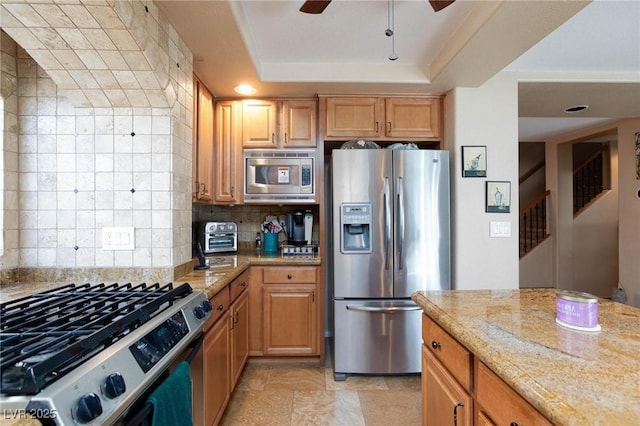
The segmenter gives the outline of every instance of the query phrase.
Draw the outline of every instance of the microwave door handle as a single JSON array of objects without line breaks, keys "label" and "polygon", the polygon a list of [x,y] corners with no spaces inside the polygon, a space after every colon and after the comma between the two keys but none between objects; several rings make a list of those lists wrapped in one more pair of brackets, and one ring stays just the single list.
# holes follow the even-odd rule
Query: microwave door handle
[{"label": "microwave door handle", "polygon": [[404,201],[403,178],[398,176],[396,189],[397,195],[397,212],[398,217],[396,218],[398,226],[397,232],[398,246],[398,250],[399,268],[400,270],[404,269],[405,256],[404,255],[405,214],[404,209]]},{"label": "microwave door handle", "polygon": [[383,194],[384,202],[384,231],[385,269],[388,270],[390,269],[391,261],[390,257],[391,253],[391,220],[390,203],[392,202],[390,196],[389,182],[389,178],[385,176],[384,181],[384,196]]}]

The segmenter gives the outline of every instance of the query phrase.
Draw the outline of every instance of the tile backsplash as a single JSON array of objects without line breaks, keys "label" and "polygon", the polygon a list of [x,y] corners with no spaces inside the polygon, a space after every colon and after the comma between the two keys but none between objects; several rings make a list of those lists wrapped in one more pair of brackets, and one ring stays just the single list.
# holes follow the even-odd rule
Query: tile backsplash
[{"label": "tile backsplash", "polygon": [[[228,221],[235,222],[238,227],[238,240],[241,245],[245,247],[252,247],[255,242],[256,233],[261,231],[261,227],[267,215],[284,215],[288,212],[296,209],[311,210],[314,215],[314,223],[312,237],[312,241],[319,241],[319,208],[317,205],[305,206],[287,206],[269,205],[259,206],[251,205],[229,206],[193,205],[193,222],[210,221]],[[279,242],[286,239],[285,233],[280,233],[279,238]]]},{"label": "tile backsplash", "polygon": [[[4,234],[0,264],[1,280],[29,279],[28,270],[69,270],[69,276],[92,276],[109,268],[129,268],[136,275],[132,280],[153,276],[172,280],[173,269],[191,260],[191,201],[192,75],[193,71],[192,54],[153,2],[131,1],[80,3],[76,5],[28,1],[2,3],[1,86],[3,126],[2,151],[3,157],[2,184],[4,195],[2,214]],[[102,250],[102,227],[135,227],[135,250]]]}]

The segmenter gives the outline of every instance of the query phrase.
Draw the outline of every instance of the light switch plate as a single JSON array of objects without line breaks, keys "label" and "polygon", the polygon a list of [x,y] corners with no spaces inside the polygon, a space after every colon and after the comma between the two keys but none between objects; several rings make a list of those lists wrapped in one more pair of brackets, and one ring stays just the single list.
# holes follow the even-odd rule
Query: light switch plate
[{"label": "light switch plate", "polygon": [[507,221],[506,222],[500,221],[490,221],[490,237],[495,238],[504,238],[511,237],[511,223]]},{"label": "light switch plate", "polygon": [[104,250],[134,250],[135,246],[135,228],[131,227],[106,227],[102,229],[102,245]]}]

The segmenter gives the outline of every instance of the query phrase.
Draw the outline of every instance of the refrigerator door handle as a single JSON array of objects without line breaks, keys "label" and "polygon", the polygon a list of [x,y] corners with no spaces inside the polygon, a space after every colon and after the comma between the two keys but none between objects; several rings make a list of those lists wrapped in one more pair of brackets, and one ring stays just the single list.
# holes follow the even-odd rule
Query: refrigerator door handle
[{"label": "refrigerator door handle", "polygon": [[404,245],[405,223],[404,201],[404,197],[403,178],[398,176],[396,186],[397,208],[397,219],[396,217],[397,225],[398,253],[398,266],[399,270],[404,269],[405,258],[404,257]]},{"label": "refrigerator door handle", "polygon": [[381,307],[362,305],[346,305],[347,310],[356,311],[368,312],[387,313],[395,313],[420,310],[422,309],[419,305],[411,306],[401,306]]},{"label": "refrigerator door handle", "polygon": [[385,269],[389,270],[392,264],[391,253],[391,210],[390,203],[392,202],[390,196],[390,189],[389,178],[385,176],[384,181],[384,233],[385,231],[384,240],[384,249]]}]

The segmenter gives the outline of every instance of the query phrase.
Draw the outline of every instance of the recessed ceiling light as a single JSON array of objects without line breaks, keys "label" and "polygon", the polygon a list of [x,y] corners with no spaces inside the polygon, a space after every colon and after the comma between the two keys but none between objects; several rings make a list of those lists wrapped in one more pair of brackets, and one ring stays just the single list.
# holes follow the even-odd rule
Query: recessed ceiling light
[{"label": "recessed ceiling light", "polygon": [[590,107],[587,105],[575,105],[577,106],[572,106],[565,109],[565,113],[575,113],[586,109]]},{"label": "recessed ceiling light", "polygon": [[248,84],[240,84],[233,89],[238,93],[242,95],[251,95],[255,94],[257,90],[252,86]]}]

